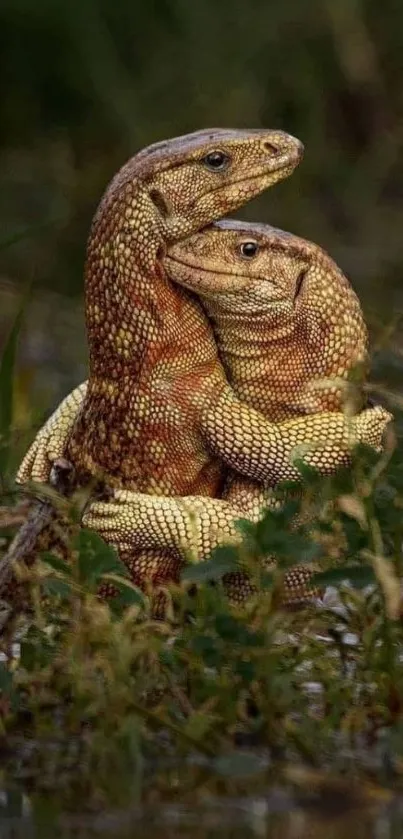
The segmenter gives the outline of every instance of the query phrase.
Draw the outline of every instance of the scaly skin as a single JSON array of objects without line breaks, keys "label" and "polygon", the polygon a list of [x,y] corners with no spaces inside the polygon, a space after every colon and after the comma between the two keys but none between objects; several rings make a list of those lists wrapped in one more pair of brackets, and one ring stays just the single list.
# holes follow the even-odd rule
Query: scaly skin
[{"label": "scaly skin", "polygon": [[[214,494],[219,486],[220,468],[201,443],[194,419],[201,412],[204,388],[210,393],[212,380],[218,393],[229,390],[222,366],[218,363],[216,344],[209,324],[198,301],[168,281],[161,263],[166,247],[238,207],[291,172],[302,156],[301,143],[288,135],[273,131],[215,131],[201,132],[151,147],[132,159],[113,180],[95,216],[88,245],[86,272],[86,316],[90,353],[90,377],[85,400],[64,453],[81,475],[105,475],[109,486],[133,488],[159,494],[196,492]],[[213,168],[206,162],[218,152],[226,155],[223,167]],[[228,413],[225,399],[217,420],[226,423]],[[235,440],[227,447],[234,458],[240,441]],[[225,457],[226,446],[223,442],[221,456]]]},{"label": "scaly skin", "polygon": [[[327,255],[316,246],[285,233],[263,226],[223,223],[170,249],[165,264],[172,277],[198,292],[207,291],[205,305],[214,324],[221,355],[233,386],[245,400],[277,420],[309,411],[336,410],[341,400],[340,387],[317,391],[307,389],[318,378],[339,376],[345,377],[350,367],[366,357],[366,331],[357,299],[347,281]],[[191,548],[204,557],[221,538],[234,535],[233,522],[240,514],[258,517],[263,497],[256,486],[238,481],[231,486],[226,502],[197,498],[177,499],[119,492],[116,501],[93,506],[84,523],[97,528],[111,541],[118,542],[128,556],[139,538],[137,547],[156,548],[165,545],[181,550]],[[308,460],[323,471],[330,472],[348,460],[352,441],[359,440],[379,446],[387,415],[381,408],[364,412],[348,424],[337,414],[329,414],[327,426],[323,424],[323,416],[305,417],[305,437],[322,443],[311,451]],[[61,456],[59,445],[76,413],[76,391],[62,405],[38,436],[19,473],[19,480],[47,478],[48,458]],[[258,261],[241,258],[237,250],[243,240],[260,236],[262,246]],[[254,460],[253,468],[274,484],[279,480],[275,448],[263,466]],[[289,440],[288,458],[293,447],[300,443],[301,419],[279,425],[277,432],[283,433],[286,427]],[[293,305],[296,279],[305,269],[309,280],[309,295],[304,290],[303,305]],[[274,279],[284,300],[281,304],[274,291],[267,311],[267,275]],[[295,578],[289,574],[289,586],[294,591],[308,576],[305,569]],[[214,411],[216,393],[212,379],[208,411]],[[222,316],[222,305],[228,307],[227,318]],[[289,466],[286,476],[298,476]],[[267,461],[271,464],[272,474],[267,473]],[[246,317],[239,321],[238,310]],[[189,269],[182,264],[190,261]]]},{"label": "scaly skin", "polygon": [[[268,226],[227,221],[219,223],[170,248],[164,264],[171,277],[199,295],[213,325],[218,346],[228,377],[237,394],[272,420],[279,421],[302,414],[341,410],[344,392],[343,383],[354,366],[367,364],[368,337],[359,301],[348,281],[337,266],[321,248],[300,238]],[[196,497],[165,498],[119,490],[112,501],[93,503],[83,521],[127,553],[142,548],[174,548],[202,559],[220,542],[240,540],[233,521],[242,516],[257,520],[263,506],[270,502],[270,495],[256,484],[233,475],[228,477],[223,500]],[[315,448],[308,454],[307,461],[331,474],[341,463],[349,463],[349,440]],[[288,572],[285,579],[286,599],[293,602],[306,598],[310,569],[303,565]],[[232,600],[242,603],[252,590],[250,582],[243,574],[227,576],[226,584]]]},{"label": "scaly skin", "polygon": [[[220,467],[203,448],[198,433],[182,434],[185,420],[167,394],[173,380],[179,381],[184,406],[194,413],[197,409],[186,396],[194,394],[212,375],[222,392],[229,386],[219,362],[211,329],[198,301],[182,290],[175,289],[166,278],[161,262],[166,246],[231,211],[291,173],[303,155],[302,143],[281,131],[216,129],[199,132],[153,145],[136,155],[120,170],[107,189],[94,218],[87,248],[85,293],[87,326],[90,352],[90,375],[84,401],[63,453],[74,466],[79,485],[94,477],[112,486],[156,492],[202,492],[217,493]],[[155,557],[143,557],[133,564],[133,576],[140,583],[149,565],[155,568]],[[9,571],[16,556],[13,544],[0,569],[0,589],[10,577]],[[165,574],[178,557],[162,557],[158,566]],[[218,422],[227,421],[228,410],[224,399]],[[33,561],[37,544],[35,532],[31,556],[24,559]],[[239,440],[228,446],[233,456]],[[27,544],[19,535],[18,546]],[[40,536],[41,548],[47,542]],[[182,469],[184,459],[188,468]]]},{"label": "scaly skin", "polygon": [[[94,219],[88,243],[86,267],[86,315],[90,354],[90,376],[85,398],[70,435],[64,454],[75,467],[78,485],[96,477],[98,484],[159,492],[217,492],[219,468],[203,450],[198,435],[190,433],[186,440],[181,434],[185,418],[172,408],[169,393],[172,380],[180,379],[186,406],[186,391],[192,393],[213,374],[223,391],[228,385],[224,372],[217,362],[217,350],[209,324],[197,300],[171,286],[164,273],[161,262],[166,246],[242,205],[292,172],[302,157],[303,147],[299,141],[282,131],[213,129],[158,143],[140,152],[121,169],[106,191]],[[57,548],[53,533],[34,526],[31,516],[27,534],[19,533],[0,565],[0,595],[13,601],[12,567],[20,558],[33,563],[38,549]],[[133,576],[139,582],[155,559],[146,556],[133,565]],[[178,559],[165,556],[158,565],[165,574]],[[218,422],[227,420],[225,402]],[[179,464],[187,457],[187,474]],[[191,358],[187,349],[196,338]],[[52,508],[47,504],[47,518],[52,518]]]}]

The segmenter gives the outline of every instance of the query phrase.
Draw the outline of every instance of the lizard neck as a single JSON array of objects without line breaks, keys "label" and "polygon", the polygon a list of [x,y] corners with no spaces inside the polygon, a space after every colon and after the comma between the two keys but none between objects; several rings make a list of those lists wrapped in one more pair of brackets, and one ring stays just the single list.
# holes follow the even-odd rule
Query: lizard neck
[{"label": "lizard neck", "polygon": [[[123,376],[136,375],[153,333],[163,315],[157,306],[160,286],[167,284],[158,260],[159,249],[163,246],[163,230],[158,214],[147,194],[138,183],[132,181],[123,186],[118,192],[110,191],[104,198],[94,219],[90,234],[87,251],[85,284],[86,318],[90,360],[90,378],[119,382]],[[153,313],[153,317],[145,317],[145,311]],[[147,219],[143,225],[140,219]]]},{"label": "lizard neck", "polygon": [[[174,288],[166,277],[160,261],[168,236],[162,219],[144,187],[132,178],[126,183],[120,182],[118,190],[108,190],[93,221],[87,251],[85,294],[90,363],[88,392],[68,446],[68,456],[78,471],[97,475],[107,473],[109,478],[127,486],[149,488],[148,478],[164,467],[164,459],[170,452],[164,441],[170,424],[175,426],[174,399],[170,389],[172,378],[185,376],[203,377],[217,361],[217,351],[212,332],[198,301],[190,298],[184,290]],[[193,342],[200,349],[196,356],[188,351]]]},{"label": "lizard neck", "polygon": [[[203,302],[212,321],[221,359],[231,384],[239,397],[275,421],[279,421],[307,413],[341,410],[345,391],[334,383],[336,378],[345,379],[353,366],[367,361],[368,337],[359,302],[347,280],[341,274],[330,295],[328,274],[324,274],[323,283],[319,284],[317,274],[312,294],[308,288],[303,303],[294,309],[256,315],[229,312],[224,310],[215,302],[207,299]],[[324,386],[323,379],[332,379],[333,383]]]}]

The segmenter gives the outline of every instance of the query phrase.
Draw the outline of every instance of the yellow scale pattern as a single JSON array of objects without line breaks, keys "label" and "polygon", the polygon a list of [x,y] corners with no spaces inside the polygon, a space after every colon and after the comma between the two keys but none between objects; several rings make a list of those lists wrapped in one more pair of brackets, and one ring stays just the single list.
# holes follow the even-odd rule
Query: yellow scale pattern
[{"label": "yellow scale pattern", "polygon": [[[261,481],[296,475],[289,457],[294,445],[314,439],[329,441],[331,453],[324,456],[324,469],[335,467],[334,447],[348,447],[350,427],[342,413],[324,413],[276,425],[265,418],[240,390],[240,399],[230,386],[218,354],[212,328],[197,299],[170,283],[165,271],[164,254],[200,228],[243,204],[293,171],[302,156],[301,143],[283,132],[214,130],[202,132],[155,145],[139,153],[119,172],[107,190],[94,219],[88,243],[86,269],[86,311],[90,356],[90,379],[65,400],[36,439],[19,470],[18,481],[47,479],[49,472],[48,456],[64,455],[74,464],[81,482],[94,475],[103,478],[110,487],[162,496],[219,495],[223,486],[223,462],[252,479]],[[177,577],[181,550],[157,551],[155,547],[139,552],[121,549],[136,582],[159,581]],[[379,444],[388,416],[380,410],[366,411],[354,421],[356,438]],[[218,153],[224,157],[224,167],[211,166],[208,158]],[[294,370],[290,351],[290,377]]]},{"label": "yellow scale pattern", "polygon": [[[373,420],[372,409],[351,418],[350,430],[339,428],[339,415],[333,414],[334,424],[327,427],[328,438],[323,438],[323,411],[333,412],[342,409],[345,380],[353,366],[367,363],[368,336],[359,301],[349,282],[329,256],[319,246],[268,226],[228,221],[217,224],[170,248],[164,263],[171,278],[200,295],[214,330],[219,351],[232,387],[248,403],[277,423],[280,432],[287,428],[289,443],[300,450],[299,423],[284,418],[313,413],[305,418],[310,440],[317,443],[307,447],[306,460],[330,475],[338,466],[348,464],[352,444],[360,439],[379,447],[381,438],[369,430]],[[181,498],[162,498],[121,490],[110,503],[94,502],[83,521],[129,554],[133,549],[171,547],[202,560],[219,542],[240,540],[233,522],[242,515],[257,521],[264,505],[270,504],[270,493],[255,483],[233,476],[228,478],[223,501],[196,496]],[[294,602],[305,597],[310,571],[306,566],[292,569],[285,577],[286,597]],[[241,603],[252,590],[247,578],[239,573],[226,578],[227,589],[233,600]],[[249,463],[247,472],[273,486],[284,475],[282,464],[273,463],[270,482],[257,460],[256,467]],[[252,256],[243,256],[244,245],[255,250]],[[377,408],[379,418],[385,415],[383,409]],[[211,402],[217,411],[213,392]]]}]

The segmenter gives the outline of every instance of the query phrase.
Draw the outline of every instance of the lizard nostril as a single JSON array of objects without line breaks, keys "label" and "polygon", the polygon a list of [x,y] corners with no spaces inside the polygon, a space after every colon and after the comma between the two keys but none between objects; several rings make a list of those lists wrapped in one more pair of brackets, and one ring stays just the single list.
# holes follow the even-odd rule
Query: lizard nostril
[{"label": "lizard nostril", "polygon": [[278,148],[274,145],[271,143],[267,141],[265,141],[263,145],[266,150],[267,151],[268,151],[274,156],[278,155],[280,153]]}]

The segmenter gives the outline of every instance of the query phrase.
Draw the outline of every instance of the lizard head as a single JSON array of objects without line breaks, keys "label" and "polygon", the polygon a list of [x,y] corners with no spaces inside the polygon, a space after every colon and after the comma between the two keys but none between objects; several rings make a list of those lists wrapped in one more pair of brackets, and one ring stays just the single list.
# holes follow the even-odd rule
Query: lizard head
[{"label": "lizard head", "polygon": [[303,389],[308,381],[329,378],[345,378],[352,367],[367,361],[367,331],[358,299],[349,282],[331,258],[319,246],[298,237],[263,224],[250,224],[231,220],[218,222],[169,248],[163,264],[172,279],[199,295],[215,327],[217,341],[222,355],[232,364],[237,357],[243,361],[270,355],[270,382],[299,380]]},{"label": "lizard head", "polygon": [[301,142],[287,133],[278,130],[247,130],[211,129],[197,132],[152,145],[137,154],[127,166],[144,186],[163,220],[165,237],[169,242],[184,236],[238,208],[274,184],[290,175],[303,156],[303,146]]},{"label": "lizard head", "polygon": [[170,247],[164,261],[168,273],[175,281],[204,298],[207,307],[216,313],[254,318],[264,317],[267,326],[273,320],[281,320],[285,323],[290,322],[306,294],[304,282],[308,267],[305,251],[291,249],[290,240],[296,238],[265,225],[233,221],[222,221],[214,224]]}]

